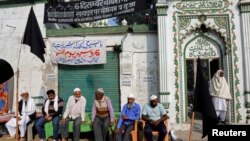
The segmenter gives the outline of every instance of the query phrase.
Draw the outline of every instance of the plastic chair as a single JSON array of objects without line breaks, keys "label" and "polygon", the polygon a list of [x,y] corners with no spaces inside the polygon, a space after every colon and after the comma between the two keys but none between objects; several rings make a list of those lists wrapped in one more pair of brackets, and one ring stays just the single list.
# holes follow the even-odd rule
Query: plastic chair
[{"label": "plastic chair", "polygon": [[[134,127],[132,131],[131,130],[130,134],[132,138],[132,141],[137,141],[138,131],[138,122],[137,119],[134,123]],[[118,118],[116,118],[115,121],[115,126],[118,122]],[[114,135],[114,141],[115,141],[115,133]],[[123,133],[125,132],[124,130]]]},{"label": "plastic chair", "polygon": [[[152,135],[154,136],[158,136],[158,131],[152,131]],[[168,120],[167,118],[164,122],[167,129],[168,129]],[[168,131],[165,137],[164,141],[169,141],[168,138]],[[143,130],[145,126],[145,121],[142,121],[143,125]],[[146,141],[146,139],[144,135],[143,136],[143,141]]]},{"label": "plastic chair", "polygon": [[132,141],[137,141],[138,127],[138,122],[137,119],[134,123],[134,128],[130,133],[132,137]]}]

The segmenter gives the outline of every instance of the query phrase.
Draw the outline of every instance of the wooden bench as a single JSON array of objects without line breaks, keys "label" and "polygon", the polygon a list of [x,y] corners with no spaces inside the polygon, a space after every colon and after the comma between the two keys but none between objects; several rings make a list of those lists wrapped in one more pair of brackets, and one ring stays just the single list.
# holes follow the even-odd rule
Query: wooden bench
[{"label": "wooden bench", "polygon": [[34,121],[30,121],[32,122],[28,123],[27,128],[27,141],[33,141],[33,131]]},{"label": "wooden bench", "polygon": [[[87,121],[83,124],[81,124],[80,128],[80,132],[88,132],[92,131],[92,128],[90,127],[91,125],[91,121],[89,113],[86,113],[85,116],[85,121]],[[49,137],[53,136],[53,128],[52,121],[51,121],[47,123],[46,123],[44,127],[45,131],[45,133],[46,141]],[[68,130],[69,132],[73,132],[73,121],[70,121],[69,123]]]},{"label": "wooden bench", "polygon": [[[80,132],[89,132],[94,130],[91,127],[91,113],[85,113],[85,123],[83,124],[81,124],[80,128]],[[49,122],[44,125],[44,126],[46,141],[49,137],[53,136],[53,128],[52,121]],[[73,121],[70,121],[69,123],[68,130],[69,132],[73,132]],[[110,128],[110,132],[114,132],[115,128],[115,125]],[[115,113],[115,117],[119,117],[120,113]]]}]

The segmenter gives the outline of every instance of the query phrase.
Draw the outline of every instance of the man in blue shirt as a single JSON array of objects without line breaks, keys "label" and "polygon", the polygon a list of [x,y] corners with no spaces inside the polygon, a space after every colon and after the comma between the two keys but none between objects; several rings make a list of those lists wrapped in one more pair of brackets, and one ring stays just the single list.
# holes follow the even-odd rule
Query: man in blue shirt
[{"label": "man in blue shirt", "polygon": [[163,141],[167,133],[167,130],[165,125],[164,122],[167,118],[167,115],[165,110],[162,104],[160,103],[158,103],[158,99],[156,95],[151,95],[150,98],[150,103],[145,104],[142,111],[142,119],[147,122],[146,123],[144,129],[144,134],[146,138],[147,141],[153,141],[152,131],[158,131],[159,134],[158,141]]},{"label": "man in blue shirt", "polygon": [[135,103],[135,98],[133,94],[129,94],[128,98],[128,102],[123,106],[121,114],[118,122],[116,128],[115,132],[116,134],[116,141],[122,141],[122,135],[124,131],[124,134],[123,141],[129,141],[129,137],[130,133],[133,129],[134,122],[140,118],[140,108],[139,104]]}]

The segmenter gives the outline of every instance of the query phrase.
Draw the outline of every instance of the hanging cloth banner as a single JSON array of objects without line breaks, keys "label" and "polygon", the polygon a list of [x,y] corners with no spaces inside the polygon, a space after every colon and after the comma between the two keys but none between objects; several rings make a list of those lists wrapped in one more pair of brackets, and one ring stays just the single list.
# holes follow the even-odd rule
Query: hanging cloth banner
[{"label": "hanging cloth banner", "polygon": [[98,64],[102,64],[106,63],[106,47],[104,41],[105,40],[80,40],[78,41],[53,41],[51,44],[52,51],[51,56],[53,64],[54,63],[70,65],[85,65]]},{"label": "hanging cloth banner", "polygon": [[56,4],[49,4],[47,3],[45,4],[44,23],[79,23],[90,22],[108,18],[115,17],[121,15],[128,14],[140,11],[147,9],[147,0],[80,0],[82,1],[66,2],[60,2]]}]

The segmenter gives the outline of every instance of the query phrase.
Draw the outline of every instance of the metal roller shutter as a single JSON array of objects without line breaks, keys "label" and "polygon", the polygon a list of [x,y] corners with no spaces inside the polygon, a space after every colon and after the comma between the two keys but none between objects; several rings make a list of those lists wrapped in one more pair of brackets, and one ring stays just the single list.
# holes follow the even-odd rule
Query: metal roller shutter
[{"label": "metal roller shutter", "polygon": [[77,87],[78,87],[82,90],[83,94],[87,101],[86,110],[86,112],[91,112],[93,101],[95,97],[94,93],[96,89],[100,87],[104,88],[105,94],[106,95],[112,100],[113,107],[116,113],[120,110],[120,103],[119,80],[119,62],[118,58],[117,53],[111,52],[107,52],[107,62],[106,64],[98,65],[90,65],[76,66],[62,65],[58,65],[59,91],[59,95],[64,101],[66,107],[66,103],[69,96],[73,94],[73,89]]}]

